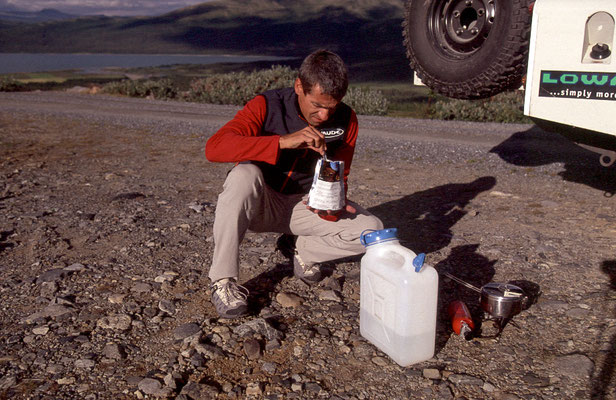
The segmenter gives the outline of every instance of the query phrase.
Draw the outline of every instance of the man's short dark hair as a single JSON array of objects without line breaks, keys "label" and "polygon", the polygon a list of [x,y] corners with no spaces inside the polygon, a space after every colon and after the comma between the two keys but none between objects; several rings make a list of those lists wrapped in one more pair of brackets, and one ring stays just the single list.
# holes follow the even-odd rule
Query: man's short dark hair
[{"label": "man's short dark hair", "polygon": [[305,93],[310,93],[314,85],[319,84],[323,93],[331,96],[335,99],[340,101],[345,96],[348,86],[348,82],[347,69],[342,59],[336,54],[326,50],[320,49],[307,56],[301,65],[299,71],[299,78]]}]

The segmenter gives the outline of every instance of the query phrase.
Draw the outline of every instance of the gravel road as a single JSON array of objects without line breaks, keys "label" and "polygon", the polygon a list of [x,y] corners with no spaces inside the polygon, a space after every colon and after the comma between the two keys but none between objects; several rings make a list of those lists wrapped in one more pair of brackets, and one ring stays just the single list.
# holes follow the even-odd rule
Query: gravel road
[{"label": "gravel road", "polygon": [[[325,265],[328,277],[315,288],[293,279],[289,261],[275,249],[276,234],[248,234],[241,248],[241,282],[250,290],[251,316],[235,321],[218,320],[210,302],[206,274],[212,252],[212,225],[217,196],[230,165],[209,163],[203,156],[204,141],[237,112],[237,107],[147,100],[60,92],[34,92],[0,94],[0,399],[268,398],[274,399],[616,399],[616,218],[615,209],[616,177],[614,168],[600,168],[598,156],[531,125],[486,124],[360,116],[360,137],[350,180],[349,197],[381,217],[388,227],[398,227],[402,245],[427,254],[427,262],[478,287],[490,282],[511,282],[525,289],[532,303],[499,331],[481,310],[476,293],[440,275],[436,354],[431,360],[401,368],[359,335],[359,257]],[[456,298],[467,302],[477,326],[474,339],[466,340],[451,333],[446,306]]]}]

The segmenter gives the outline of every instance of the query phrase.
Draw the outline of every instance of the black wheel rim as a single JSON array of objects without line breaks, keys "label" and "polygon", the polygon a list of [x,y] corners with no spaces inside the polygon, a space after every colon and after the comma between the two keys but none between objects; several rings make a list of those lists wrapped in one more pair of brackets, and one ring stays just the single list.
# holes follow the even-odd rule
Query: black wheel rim
[{"label": "black wheel rim", "polygon": [[498,12],[498,7],[495,0],[444,0],[433,2],[429,11],[428,30],[431,40],[441,55],[449,58],[458,59],[467,58],[478,51],[488,38],[496,20]]}]

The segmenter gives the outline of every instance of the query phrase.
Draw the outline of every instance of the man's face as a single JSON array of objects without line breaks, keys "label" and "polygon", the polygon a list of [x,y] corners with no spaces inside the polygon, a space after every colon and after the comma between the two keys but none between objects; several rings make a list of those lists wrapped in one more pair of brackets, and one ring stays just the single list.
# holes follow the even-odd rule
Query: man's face
[{"label": "man's face", "polygon": [[298,96],[298,101],[302,114],[309,124],[313,126],[318,126],[327,121],[334,112],[340,102],[329,95],[323,93],[319,84],[314,84],[309,94],[304,92],[300,79],[298,78],[295,82],[295,91]]}]

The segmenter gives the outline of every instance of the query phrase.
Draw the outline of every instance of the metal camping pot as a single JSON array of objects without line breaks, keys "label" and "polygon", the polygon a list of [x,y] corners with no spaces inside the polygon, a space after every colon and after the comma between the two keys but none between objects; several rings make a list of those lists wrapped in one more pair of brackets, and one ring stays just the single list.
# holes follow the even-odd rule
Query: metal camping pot
[{"label": "metal camping pot", "polygon": [[480,303],[483,310],[494,318],[508,319],[520,313],[527,306],[528,298],[522,289],[516,285],[504,283],[489,283],[479,288],[452,275],[446,272],[443,272],[444,275],[457,282],[479,293],[480,293]]},{"label": "metal camping pot", "polygon": [[483,310],[495,318],[503,318],[508,319],[520,313],[527,306],[528,298],[520,287],[515,285],[503,283],[489,283],[481,287],[481,292],[480,303]]}]

